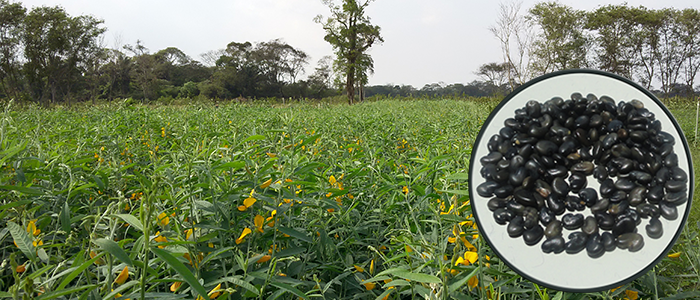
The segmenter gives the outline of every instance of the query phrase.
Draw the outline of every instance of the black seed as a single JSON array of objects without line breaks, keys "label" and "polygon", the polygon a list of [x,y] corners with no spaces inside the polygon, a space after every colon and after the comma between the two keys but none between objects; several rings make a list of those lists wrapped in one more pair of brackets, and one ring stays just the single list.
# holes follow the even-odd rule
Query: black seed
[{"label": "black seed", "polygon": [[629,193],[628,198],[630,206],[636,207],[637,206],[645,202],[646,198],[646,188],[643,186],[637,186]]},{"label": "black seed", "polygon": [[671,170],[671,179],[677,181],[684,182],[684,183],[688,181],[688,176],[686,172],[682,169],[678,167],[673,167]]},{"label": "black seed", "polygon": [[477,186],[476,190],[479,195],[483,197],[490,197],[493,195],[493,191],[498,187],[500,186],[499,183],[492,181],[487,181]]},{"label": "black seed", "polygon": [[667,192],[678,192],[687,190],[687,188],[686,183],[682,181],[670,180],[666,182],[665,187]]},{"label": "black seed", "polygon": [[648,225],[645,227],[648,236],[653,239],[657,239],[661,237],[663,233],[663,228],[662,224],[658,218],[651,218]]},{"label": "black seed", "polygon": [[584,220],[583,224],[581,227],[581,231],[589,235],[593,234],[598,232],[598,228],[597,221],[594,216],[587,216]]},{"label": "black seed", "polygon": [[560,215],[563,214],[566,209],[565,203],[559,198],[559,196],[554,195],[550,195],[550,196],[546,198],[546,204],[549,209],[556,215]]},{"label": "black seed", "polygon": [[536,208],[530,207],[526,207],[522,213],[523,219],[523,225],[525,229],[529,229],[533,228],[537,223],[538,225],[538,212]]},{"label": "black seed", "polygon": [[648,189],[646,196],[647,201],[652,204],[658,204],[663,199],[664,195],[663,187],[661,186],[652,186],[652,187]]},{"label": "black seed", "polygon": [[544,253],[553,253],[558,254],[564,251],[566,246],[566,243],[563,237],[559,236],[558,236],[551,238],[544,241],[541,246]]},{"label": "black seed", "polygon": [[591,207],[597,203],[598,199],[598,195],[595,189],[591,188],[584,188],[586,189],[582,189],[579,193],[579,196],[583,202],[584,202],[587,207]]},{"label": "black seed", "polygon": [[499,208],[503,208],[506,207],[506,200],[501,198],[494,197],[487,202],[487,205],[490,211],[494,211]]},{"label": "black seed", "polygon": [[674,192],[668,193],[664,195],[664,201],[675,206],[680,205],[686,202],[687,202],[687,191],[684,190],[679,192]]},{"label": "black seed", "polygon": [[676,220],[678,216],[678,212],[676,206],[672,204],[670,204],[666,202],[660,202],[658,207],[661,213],[661,216],[665,219],[670,221],[675,220]]},{"label": "black seed", "polygon": [[562,223],[563,227],[569,230],[574,230],[580,228],[583,224],[584,218],[582,214],[576,214],[566,213],[562,218]]},{"label": "black seed", "polygon": [[678,165],[678,157],[675,153],[671,153],[673,154],[670,154],[664,158],[663,162],[665,166],[670,168],[675,167]]},{"label": "black seed", "polygon": [[632,218],[628,217],[624,217],[617,221],[616,221],[614,226],[613,227],[612,231],[612,235],[617,237],[623,234],[633,232],[636,226],[635,222]]},{"label": "black seed", "polygon": [[559,147],[555,143],[548,140],[539,140],[535,146],[535,149],[542,155],[550,155],[554,153],[558,150]]},{"label": "black seed", "polygon": [[555,220],[555,214],[551,212],[550,208],[545,207],[541,207],[539,213],[539,219],[544,225],[548,225]]},{"label": "black seed", "polygon": [[513,212],[505,208],[500,208],[496,210],[495,210],[493,214],[495,221],[500,225],[504,225],[514,217],[515,215]]},{"label": "black seed", "polygon": [[611,233],[606,231],[601,234],[601,242],[604,246],[605,250],[609,252],[614,250],[616,248],[617,244],[615,238]]},{"label": "black seed", "polygon": [[573,165],[571,168],[572,173],[573,172],[579,172],[588,175],[592,174],[594,167],[593,163],[587,161],[583,161]]},{"label": "black seed", "polygon": [[618,248],[623,249],[627,249],[631,252],[637,252],[643,247],[644,243],[643,238],[639,233],[633,233],[629,232],[631,233],[626,233],[621,235],[617,237],[617,244]]},{"label": "black seed", "polygon": [[536,244],[541,240],[544,235],[544,231],[540,225],[537,225],[532,228],[527,230],[523,233],[523,238],[525,242],[528,246],[531,246]]},{"label": "black seed", "polygon": [[630,180],[626,178],[618,178],[618,179],[615,183],[615,188],[619,190],[626,191],[630,191],[636,186],[635,183]]},{"label": "black seed", "polygon": [[605,212],[602,212],[594,214],[598,223],[599,228],[603,230],[612,230],[615,224],[615,220],[613,216]]},{"label": "black seed", "polygon": [[534,197],[532,192],[528,190],[524,189],[521,189],[514,192],[514,197],[517,202],[522,204],[523,205],[527,206],[536,207],[537,205],[536,199]]},{"label": "black seed", "polygon": [[602,197],[609,197],[617,190],[614,183],[612,179],[608,178],[601,182],[600,188],[600,192]]},{"label": "black seed", "polygon": [[604,253],[605,252],[605,248],[603,244],[602,245],[602,240],[601,236],[596,233],[596,234],[589,236],[587,242],[586,248],[588,256],[592,258],[597,258],[601,257]]},{"label": "black seed", "polygon": [[569,235],[569,241],[565,243],[566,252],[569,254],[575,254],[581,251],[585,248],[587,240],[587,236],[584,233],[580,232],[574,232]]},{"label": "black seed", "polygon": [[517,237],[521,236],[525,229],[523,225],[523,218],[520,216],[515,216],[515,217],[511,219],[507,226],[507,232],[510,237]]}]

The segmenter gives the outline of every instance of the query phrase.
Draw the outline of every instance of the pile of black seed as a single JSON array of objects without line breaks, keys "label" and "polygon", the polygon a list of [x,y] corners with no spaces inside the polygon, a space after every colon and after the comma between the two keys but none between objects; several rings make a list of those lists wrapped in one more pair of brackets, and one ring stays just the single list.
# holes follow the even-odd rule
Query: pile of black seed
[{"label": "pile of black seed", "polygon": [[[650,219],[646,228],[647,236],[654,239],[661,237],[664,232],[659,217],[674,221],[678,216],[677,206],[687,202],[688,174],[678,166],[678,157],[674,152],[675,139],[669,133],[662,131],[661,124],[639,99],[617,103],[608,96],[597,97],[591,93],[585,97],[575,92],[567,101],[557,96],[543,103],[531,100],[522,108],[515,110],[515,116],[504,120],[504,127],[487,141],[489,154],[480,159],[482,166],[480,173],[486,180],[475,189],[480,196],[490,198],[488,205],[497,224],[506,225],[509,236],[515,238],[522,236],[527,245],[536,245],[544,238],[541,248],[546,253],[578,253],[585,248],[589,257],[596,258],[617,248],[636,252],[644,246],[644,239],[636,230],[642,219]],[[587,187],[589,174],[601,184],[599,190]],[[562,236],[562,228],[569,230],[568,241]],[[582,213],[587,209],[591,214],[585,217]]]}]

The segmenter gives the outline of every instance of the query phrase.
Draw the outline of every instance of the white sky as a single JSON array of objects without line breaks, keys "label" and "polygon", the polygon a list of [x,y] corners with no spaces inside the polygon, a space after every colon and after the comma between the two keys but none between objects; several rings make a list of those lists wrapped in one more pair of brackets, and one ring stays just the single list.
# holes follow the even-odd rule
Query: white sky
[{"label": "white sky", "polygon": [[[201,53],[226,47],[229,42],[260,42],[280,38],[292,46],[305,52],[311,57],[305,76],[310,74],[321,57],[333,54],[331,46],[323,40],[324,30],[312,20],[317,15],[329,16],[329,9],[319,0],[130,0],[26,0],[21,2],[26,8],[61,5],[71,16],[90,15],[103,20],[108,31],[105,35],[105,46],[113,47],[117,44],[133,44],[139,39],[152,53],[167,47],[177,47],[191,57],[200,61]],[[367,11],[372,23],[380,26],[384,43],[374,46],[370,51],[375,63],[375,73],[370,79],[370,85],[393,84],[410,84],[418,89],[429,83],[467,83],[478,78],[473,72],[481,65],[490,62],[500,62],[502,57],[499,43],[488,30],[496,21],[500,1],[454,0],[378,0],[370,4]],[[567,0],[559,2],[577,9],[590,10],[602,5],[627,3],[631,6],[643,5],[649,8],[700,8],[700,0],[641,0],[633,1]],[[524,0],[521,9],[526,10],[542,1]]]}]

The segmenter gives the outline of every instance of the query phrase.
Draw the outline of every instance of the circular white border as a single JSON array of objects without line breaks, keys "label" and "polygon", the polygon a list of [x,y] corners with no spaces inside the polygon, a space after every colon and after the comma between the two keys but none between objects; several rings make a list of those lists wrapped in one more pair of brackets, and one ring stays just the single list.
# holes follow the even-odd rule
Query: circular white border
[{"label": "circular white border", "polygon": [[[660,260],[670,249],[682,229],[692,197],[693,170],[686,141],[673,117],[654,96],[630,81],[611,74],[590,70],[575,70],[553,73],[533,80],[507,97],[491,114],[482,128],[473,149],[470,171],[470,192],[472,207],[479,229],[494,250],[512,269],[531,280],[554,289],[579,292],[588,292],[608,289],[638,277]],[[661,122],[662,130],[671,134],[675,139],[674,153],[679,156],[679,166],[689,174],[689,194],[688,202],[677,207],[679,217],[671,222],[661,217],[664,233],[658,240],[647,237],[645,227],[650,219],[643,219],[637,230],[644,238],[644,247],[639,251],[634,253],[619,249],[604,253],[602,257],[594,259],[589,257],[585,250],[573,255],[563,252],[559,254],[545,254],[540,248],[544,239],[534,246],[527,246],[521,238],[512,238],[507,235],[506,226],[495,223],[492,213],[487,206],[488,198],[481,197],[475,192],[476,187],[486,181],[480,174],[481,164],[478,160],[489,153],[486,145],[488,140],[502,128],[504,119],[513,117],[516,109],[524,107],[527,101],[536,100],[542,103],[556,96],[567,100],[573,92],[579,92],[585,97],[589,92],[599,97],[606,95],[618,102],[636,99],[642,101],[647,109],[655,114],[655,118]],[[588,186],[598,190],[599,184],[594,178],[588,177]],[[564,229],[564,237],[567,241],[569,231]],[[590,211],[586,209],[582,214],[590,216]]]}]

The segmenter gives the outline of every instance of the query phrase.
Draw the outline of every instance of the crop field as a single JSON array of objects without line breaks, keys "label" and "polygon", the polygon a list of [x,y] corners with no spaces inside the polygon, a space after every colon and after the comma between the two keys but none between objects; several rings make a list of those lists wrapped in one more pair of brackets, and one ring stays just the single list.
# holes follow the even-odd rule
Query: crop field
[{"label": "crop field", "polygon": [[[21,299],[496,299],[681,299],[699,296],[700,268],[699,211],[694,206],[683,234],[668,257],[644,276],[619,288],[593,294],[574,294],[545,289],[519,276],[498,259],[480,235],[470,210],[467,177],[471,150],[478,131],[497,101],[492,99],[407,100],[391,99],[354,105],[304,104],[281,105],[259,104],[212,104],[152,106],[123,103],[69,109],[4,106],[0,111],[0,298]],[[668,103],[688,137],[696,163],[699,157],[695,138],[695,103],[680,101]]]}]

